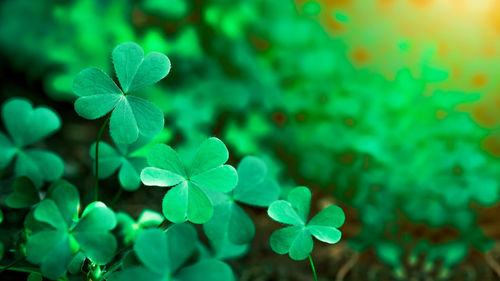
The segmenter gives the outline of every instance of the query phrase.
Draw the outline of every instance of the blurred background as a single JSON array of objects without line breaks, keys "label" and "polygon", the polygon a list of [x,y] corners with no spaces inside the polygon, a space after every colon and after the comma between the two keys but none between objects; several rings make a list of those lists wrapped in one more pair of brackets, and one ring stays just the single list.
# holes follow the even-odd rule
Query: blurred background
[{"label": "blurred background", "polygon": [[[342,243],[332,246],[314,246],[319,275],[328,280],[499,280],[500,272],[500,204],[500,84],[497,79],[500,75],[500,2],[495,0],[146,0],[45,1],[4,0],[0,4],[0,103],[12,96],[26,96],[36,103],[52,106],[63,117],[63,130],[48,140],[67,163],[66,178],[90,190],[92,183],[88,147],[94,140],[101,122],[84,121],[74,113],[72,102],[76,97],[71,90],[72,80],[78,72],[89,66],[96,66],[111,74],[113,70],[110,58],[111,50],[121,42],[135,41],[146,50],[166,53],[173,63],[171,73],[157,85],[138,93],[157,104],[166,114],[166,128],[157,139],[188,153],[208,136],[216,135],[228,144],[233,165],[246,155],[262,156],[282,186],[283,194],[296,185],[313,187],[313,209],[317,210],[330,203],[341,205],[347,214]],[[293,263],[271,252],[267,243],[270,234],[276,227],[261,210],[251,210],[260,233],[248,255],[234,262],[233,267],[242,280],[311,280],[309,265]],[[160,209],[157,200],[165,191],[150,194],[142,188],[136,194],[126,193],[120,207],[136,215],[145,207]],[[116,181],[107,180],[110,197],[115,193]]]}]

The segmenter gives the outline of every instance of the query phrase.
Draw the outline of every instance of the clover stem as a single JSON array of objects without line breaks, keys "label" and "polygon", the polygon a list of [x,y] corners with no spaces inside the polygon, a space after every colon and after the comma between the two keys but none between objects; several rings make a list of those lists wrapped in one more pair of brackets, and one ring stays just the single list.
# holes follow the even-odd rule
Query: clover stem
[{"label": "clover stem", "polygon": [[98,173],[99,169],[98,170],[99,162],[99,158],[98,154],[99,144],[100,141],[105,128],[109,122],[110,120],[111,115],[110,113],[101,127],[98,133],[96,141],[95,154],[95,176],[94,195],[94,200],[97,201],[98,199],[98,191],[99,177]]},{"label": "clover stem", "polygon": [[18,259],[7,265],[6,266],[0,267],[0,272],[2,272],[8,270],[14,266],[20,263],[25,260],[25,257],[21,257],[23,258]]},{"label": "clover stem", "polygon": [[314,278],[315,281],[318,281],[317,276],[315,269],[315,268],[311,255],[307,256],[309,257],[310,264],[313,272]]},{"label": "clover stem", "polygon": [[33,273],[40,273],[40,271],[38,271],[35,269],[22,268],[16,267],[11,267],[7,268],[3,268],[2,271],[14,271],[18,272]]},{"label": "clover stem", "polygon": [[120,197],[122,193],[123,189],[124,188],[119,187],[119,190],[118,191],[112,200],[110,204],[112,206],[114,206]]}]

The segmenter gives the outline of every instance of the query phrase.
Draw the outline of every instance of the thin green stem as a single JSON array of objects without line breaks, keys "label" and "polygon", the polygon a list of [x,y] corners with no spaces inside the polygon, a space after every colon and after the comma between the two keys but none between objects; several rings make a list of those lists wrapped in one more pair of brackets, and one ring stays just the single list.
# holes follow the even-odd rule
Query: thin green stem
[{"label": "thin green stem", "polygon": [[309,259],[311,267],[313,272],[314,278],[315,281],[318,281],[316,272],[315,268],[311,255],[309,255]]},{"label": "thin green stem", "polygon": [[2,272],[8,270],[12,267],[16,265],[25,260],[25,257],[21,257],[23,258],[18,259],[7,265],[2,267],[0,267],[0,272]]},{"label": "thin green stem", "polygon": [[34,268],[33,269],[27,268],[13,267],[9,267],[7,268],[2,268],[2,271],[14,271],[28,273],[39,273],[41,272]]},{"label": "thin green stem", "polygon": [[112,200],[110,204],[112,206],[114,206],[120,197],[123,191],[123,187],[122,189],[120,186],[118,191]]},{"label": "thin green stem", "polygon": [[99,174],[99,168],[98,170],[99,164],[99,153],[98,155],[99,145],[100,141],[105,128],[109,122],[110,120],[111,114],[108,114],[108,116],[103,124],[100,129],[97,136],[95,150],[95,175],[94,196],[94,200],[97,201],[98,199],[98,194]]}]

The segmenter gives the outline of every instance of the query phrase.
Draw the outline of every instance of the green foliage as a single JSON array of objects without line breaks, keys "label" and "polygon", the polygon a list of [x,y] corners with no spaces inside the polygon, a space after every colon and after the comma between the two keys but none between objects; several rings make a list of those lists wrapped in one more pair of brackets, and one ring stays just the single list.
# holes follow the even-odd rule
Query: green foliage
[{"label": "green foliage", "polygon": [[49,191],[48,197],[41,201],[33,211],[34,222],[28,223],[28,227],[33,233],[28,238],[26,249],[27,260],[32,263],[40,265],[42,274],[49,278],[57,278],[64,275],[73,257],[78,251],[82,251],[88,259],[97,264],[105,264],[113,258],[117,245],[116,239],[110,232],[116,225],[115,213],[102,202],[94,202],[86,207],[79,219],[78,210],[80,204],[78,191],[75,187],[66,181],[61,180],[52,184]]},{"label": "green foliage", "polygon": [[114,281],[141,280],[168,280],[191,281],[211,280],[216,281],[230,281],[235,279],[229,266],[220,261],[212,259],[202,259],[191,265],[186,266],[186,261],[195,254],[197,237],[195,228],[191,225],[187,224],[177,224],[170,227],[165,231],[158,229],[148,229],[140,233],[136,240],[134,247],[134,251],[138,258],[141,264],[129,267],[120,272],[115,273],[109,280]]},{"label": "green foliage", "polygon": [[267,168],[264,162],[257,157],[247,156],[240,163],[237,168],[238,176],[238,183],[234,189],[228,193],[211,193],[210,199],[214,204],[214,212],[213,216],[208,222],[203,225],[204,231],[211,241],[228,239],[228,242],[235,244],[245,244],[250,242],[253,238],[255,234],[255,227],[251,219],[246,213],[243,208],[238,205],[238,202],[253,206],[266,207],[279,198],[280,189],[275,181],[267,177]]},{"label": "green foliage", "polygon": [[308,222],[311,194],[307,187],[296,187],[288,193],[288,201],[282,200],[275,201],[269,206],[268,215],[273,219],[281,223],[293,225],[276,231],[272,234],[270,239],[271,247],[277,254],[289,254],[290,258],[297,260],[302,260],[307,258],[313,249],[313,243],[312,236],[321,241],[331,244],[337,243],[341,237],[341,232],[337,229],[344,224],[345,218],[344,212],[337,206],[331,205],[323,209]]},{"label": "green foliage", "polygon": [[27,100],[22,98],[13,98],[4,103],[2,109],[2,117],[8,136],[0,132],[0,169],[5,169],[14,158],[16,158],[14,166],[15,175],[29,177],[37,187],[40,187],[44,181],[53,181],[58,179],[63,175],[64,169],[64,164],[60,157],[51,152],[40,149],[27,147],[42,140],[57,131],[61,127],[61,122],[57,114],[50,109],[45,107],[41,107],[33,108],[32,104]]},{"label": "green foliage", "polygon": [[[100,142],[99,153],[99,178],[103,179],[109,177],[119,169],[118,177],[120,185],[127,191],[133,191],[138,189],[140,185],[140,173],[147,165],[146,157],[135,156],[135,152],[147,144],[149,140],[144,138],[140,138],[131,144],[115,143],[117,149],[105,142]],[[90,156],[95,162],[95,143],[91,145],[89,152]]]},{"label": "green foliage", "polygon": [[21,177],[16,179],[13,185],[13,192],[8,195],[5,200],[6,205],[11,208],[26,208],[36,204],[40,201],[40,197],[39,192],[30,180],[26,177]]},{"label": "green foliage", "polygon": [[156,212],[151,210],[145,209],[141,213],[136,221],[126,213],[122,212],[117,213],[117,223],[121,230],[121,234],[123,235],[124,244],[128,244],[134,241],[139,233],[143,230],[148,228],[157,227],[163,222],[163,216]]},{"label": "green foliage", "polygon": [[227,161],[229,156],[227,149],[223,142],[216,138],[212,137],[204,141],[199,148],[189,167],[185,166],[176,152],[169,146],[163,144],[159,144],[153,147],[147,156],[150,167],[145,168],[141,173],[141,180],[145,185],[150,186],[172,187],[165,195],[162,205],[163,213],[167,219],[175,223],[179,223],[187,221],[195,223],[205,223],[213,216],[213,207],[212,203],[208,197],[205,190],[212,190],[220,192],[228,192],[234,189],[238,180],[238,176],[236,171],[231,165],[224,165]]},{"label": "green foliage", "polygon": [[81,116],[87,119],[97,119],[111,112],[110,125],[110,133],[116,143],[130,144],[136,141],[139,136],[153,137],[163,129],[164,121],[163,113],[155,105],[144,99],[129,94],[134,91],[152,85],[166,76],[170,70],[170,61],[165,55],[153,52],[144,57],[144,53],[141,47],[134,43],[128,42],[121,44],[114,49],[112,56],[116,74],[121,85],[121,89],[115,84],[111,78],[100,69],[93,67],[88,68],[80,72],[74,79],[73,90],[79,97],[75,102],[75,110]]}]

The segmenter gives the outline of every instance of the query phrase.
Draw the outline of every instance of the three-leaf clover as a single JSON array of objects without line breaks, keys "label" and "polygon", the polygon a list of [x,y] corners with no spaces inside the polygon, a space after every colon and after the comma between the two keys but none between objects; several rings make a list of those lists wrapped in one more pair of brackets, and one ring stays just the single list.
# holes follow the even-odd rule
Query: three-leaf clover
[{"label": "three-leaf clover", "polygon": [[39,264],[43,275],[49,278],[57,278],[64,275],[72,259],[77,252],[82,251],[94,264],[105,264],[113,258],[117,245],[116,239],[110,232],[116,225],[115,213],[101,202],[93,202],[85,208],[80,218],[78,218],[79,196],[77,189],[63,179],[52,184],[47,198],[40,202],[33,211],[33,217],[40,224],[30,230],[35,232],[28,238],[26,248],[27,260],[32,263]]},{"label": "three-leaf clover", "polygon": [[186,224],[174,224],[165,231],[157,228],[144,230],[138,236],[134,245],[134,250],[138,258],[142,265],[128,267],[124,270],[116,273],[111,276],[108,280],[115,281],[133,281],[137,280],[166,281],[172,280],[181,281],[228,281],[235,280],[232,271],[228,265],[220,261],[213,259],[201,259],[193,265],[182,267],[194,253],[196,249],[197,241],[197,234],[195,229],[192,225]]},{"label": "three-leaf clover", "polygon": [[[148,143],[149,139],[139,137],[134,143],[130,144],[115,143],[117,149],[105,142],[100,141],[99,154],[99,178],[103,179],[109,177],[119,169],[118,178],[121,186],[128,191],[133,191],[138,189],[140,185],[140,173],[147,165],[146,157],[137,157],[132,154]],[[89,152],[91,158],[95,160],[95,143],[90,147]]]},{"label": "three-leaf clover", "polygon": [[38,188],[46,181],[53,181],[60,178],[63,174],[64,170],[64,164],[60,157],[51,152],[39,149],[27,149],[26,147],[35,143],[43,139],[52,134],[60,128],[61,122],[58,116],[51,109],[44,107],[33,108],[32,104],[26,99],[18,98],[14,98],[5,102],[2,109],[2,116],[4,124],[10,138],[0,131],[0,169],[4,168],[17,156],[14,168],[15,176],[28,176]]},{"label": "three-leaf clover", "polygon": [[209,194],[214,204],[214,215],[203,227],[206,234],[211,240],[217,240],[222,238],[227,235],[229,241],[235,244],[244,244],[250,242],[253,238],[255,234],[255,227],[253,222],[241,206],[236,203],[239,202],[258,207],[266,207],[274,201],[278,199],[280,192],[280,188],[274,180],[267,178],[267,168],[264,162],[258,158],[253,156],[246,156],[240,163],[237,170],[238,174],[238,184],[230,193],[222,193],[218,192]]},{"label": "three-leaf clover", "polygon": [[155,145],[148,154],[148,162],[152,167],[145,168],[141,173],[141,179],[144,184],[148,186],[153,186],[172,187],[165,195],[162,205],[163,213],[167,219],[175,223],[179,223],[189,221],[195,223],[205,223],[213,216],[213,207],[212,203],[207,195],[207,190],[212,190],[220,192],[228,192],[234,189],[238,180],[237,172],[231,165],[224,165],[227,161],[229,156],[227,148],[222,141],[214,137],[212,137],[203,142],[195,156],[190,167],[185,167],[177,153],[170,146],[163,144]]},{"label": "three-leaf clover", "polygon": [[82,117],[88,119],[97,119],[112,111],[110,119],[110,132],[115,142],[128,144],[136,141],[139,136],[151,137],[157,134],[162,130],[164,123],[163,112],[152,103],[144,99],[130,95],[130,93],[153,84],[164,78],[170,72],[170,61],[164,54],[152,52],[145,56],[141,46],[131,42],[119,44],[112,52],[113,63],[121,88],[119,88],[111,78],[100,69],[93,67],[88,68],[80,72],[75,78],[73,84],[73,90],[79,97],[75,102],[75,110]]},{"label": "three-leaf clover", "polygon": [[321,241],[331,244],[337,243],[341,237],[341,233],[338,229],[345,222],[345,215],[341,208],[335,205],[331,205],[323,209],[308,222],[307,221],[309,213],[311,194],[310,190],[306,187],[296,187],[289,192],[288,201],[282,200],[277,200],[270,205],[268,211],[268,215],[273,219],[281,223],[293,225],[276,231],[272,234],[270,240],[271,247],[277,254],[288,254],[294,260],[302,260],[308,257],[313,248],[313,243],[312,236]]}]

